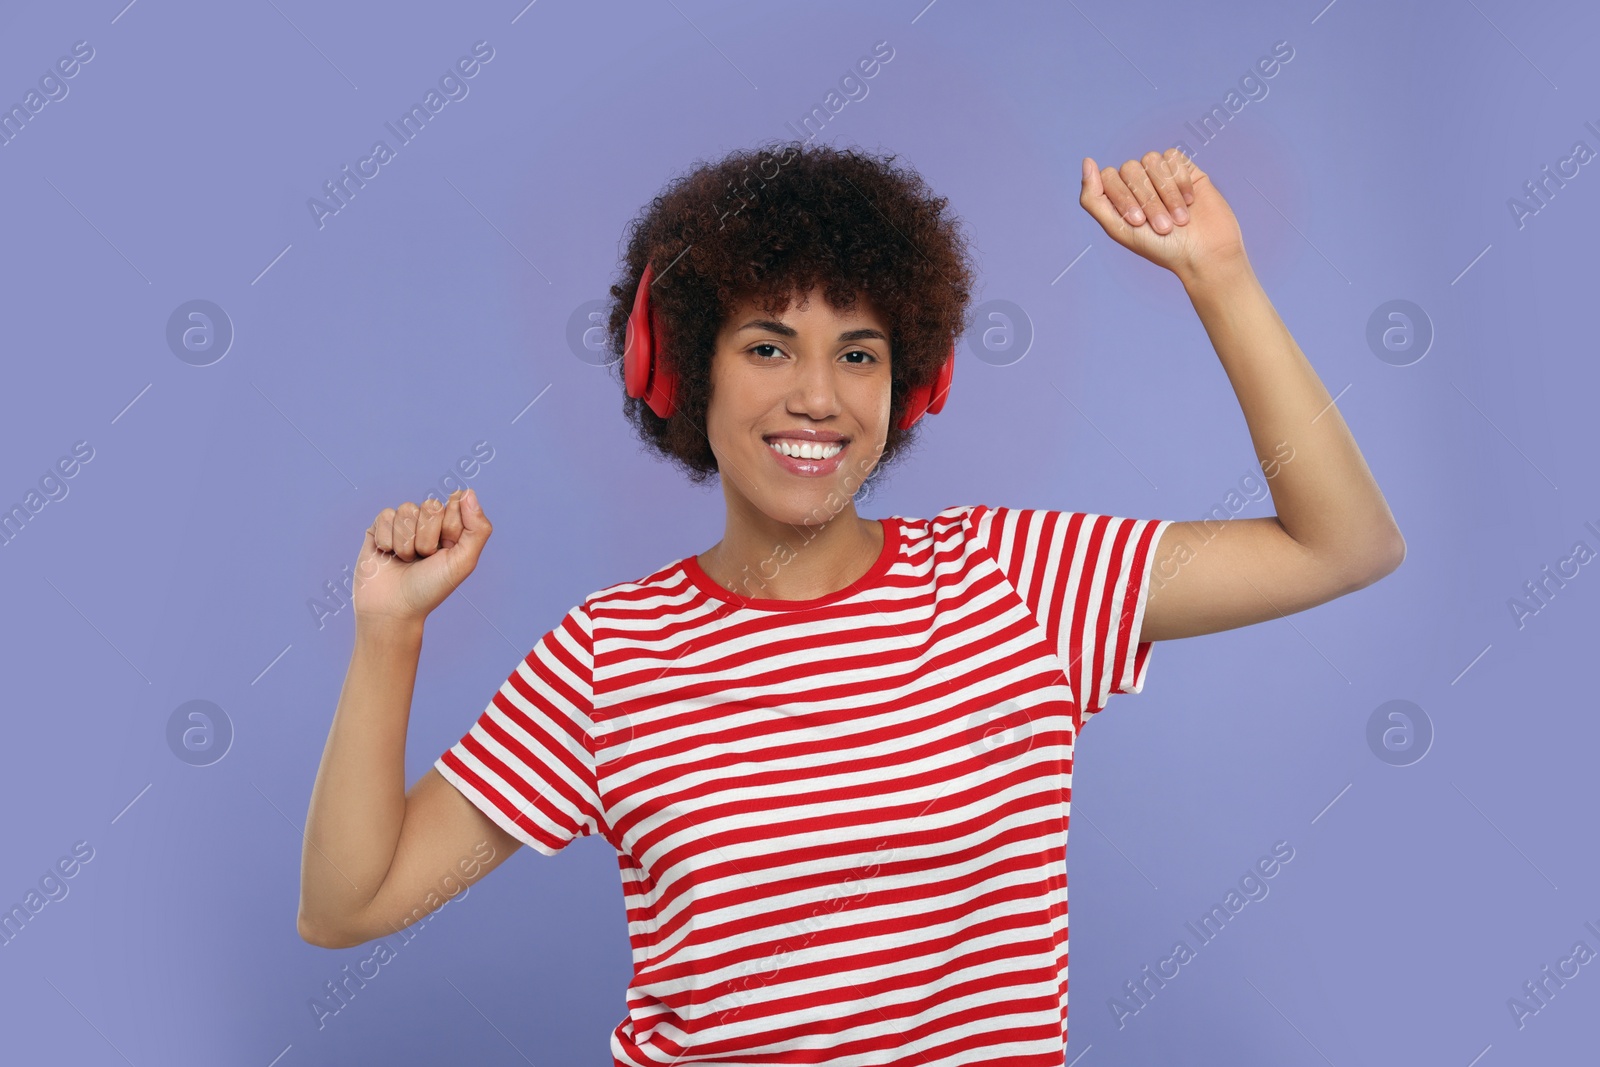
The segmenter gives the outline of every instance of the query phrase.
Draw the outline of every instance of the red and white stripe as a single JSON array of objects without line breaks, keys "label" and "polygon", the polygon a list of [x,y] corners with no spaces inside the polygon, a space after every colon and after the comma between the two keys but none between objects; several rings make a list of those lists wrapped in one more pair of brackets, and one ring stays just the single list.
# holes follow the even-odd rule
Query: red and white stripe
[{"label": "red and white stripe", "polygon": [[587,597],[520,662],[465,736],[434,763],[439,772],[517,839],[550,856],[581,835],[600,834],[617,849],[635,966],[625,1018],[611,1035],[617,1065],[793,1063],[1060,1066],[1066,1038],[1068,935],[1065,855],[1075,734],[1112,694],[1141,691],[1151,646],[1137,635],[1163,521],[976,505],[948,508],[930,520],[887,517],[881,559],[852,587],[813,601],[779,601],[722,590],[689,557]]}]

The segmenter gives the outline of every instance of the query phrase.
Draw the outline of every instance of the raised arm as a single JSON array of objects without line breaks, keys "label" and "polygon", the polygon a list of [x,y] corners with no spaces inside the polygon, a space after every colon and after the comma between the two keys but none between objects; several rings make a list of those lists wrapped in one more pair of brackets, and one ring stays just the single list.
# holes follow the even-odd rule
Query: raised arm
[{"label": "raised arm", "polygon": [[492,528],[470,492],[464,500],[454,493],[446,506],[432,500],[384,510],[368,529],[356,569],[354,650],[311,795],[303,847],[298,932],[309,943],[330,948],[349,947],[396,931],[427,915],[500,864],[520,845],[431,768],[407,794],[404,779],[405,740],[425,617],[471,572]]},{"label": "raised arm", "polygon": [[1237,396],[1277,510],[1276,517],[1174,522],[1158,542],[1140,640],[1151,641],[1198,635],[1260,622],[1310,608],[1371,584],[1401,565],[1405,543],[1385,500],[1330,395],[1272,305],[1248,262],[1236,217],[1208,176],[1176,148],[1102,170],[1086,157],[1080,203],[1116,242],[1178,275],[1203,324]]}]

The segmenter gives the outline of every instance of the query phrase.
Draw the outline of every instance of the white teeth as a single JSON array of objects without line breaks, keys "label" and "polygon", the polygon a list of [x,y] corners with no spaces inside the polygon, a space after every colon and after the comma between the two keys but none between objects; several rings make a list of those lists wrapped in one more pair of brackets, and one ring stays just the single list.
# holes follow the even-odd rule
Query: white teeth
[{"label": "white teeth", "polygon": [[839,443],[818,443],[800,442],[787,439],[779,439],[768,443],[770,447],[788,457],[815,460],[824,460],[832,457],[842,450],[843,445]]}]

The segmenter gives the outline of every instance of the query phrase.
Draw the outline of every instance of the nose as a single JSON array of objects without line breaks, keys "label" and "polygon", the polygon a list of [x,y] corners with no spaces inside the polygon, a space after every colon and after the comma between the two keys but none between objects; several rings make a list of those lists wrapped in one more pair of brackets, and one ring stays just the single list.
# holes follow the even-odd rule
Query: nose
[{"label": "nose", "polygon": [[805,414],[820,421],[836,414],[840,411],[835,365],[826,354],[798,353],[795,364],[788,403],[789,412],[796,414]]}]

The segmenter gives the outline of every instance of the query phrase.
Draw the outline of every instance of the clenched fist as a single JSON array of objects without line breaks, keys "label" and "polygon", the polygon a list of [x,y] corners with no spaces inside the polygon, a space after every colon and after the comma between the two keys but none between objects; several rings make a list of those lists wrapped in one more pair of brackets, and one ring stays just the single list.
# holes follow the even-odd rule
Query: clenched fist
[{"label": "clenched fist", "polygon": [[493,528],[478,503],[474,490],[454,491],[445,504],[429,497],[421,507],[411,502],[382,510],[368,529],[358,559],[352,600],[358,620],[421,621],[470,575]]},{"label": "clenched fist", "polygon": [[1080,204],[1116,242],[1156,264],[1171,270],[1186,282],[1204,274],[1238,269],[1248,266],[1237,218],[1214,184],[1186,154],[1174,147],[1161,154],[1152,150],[1138,160],[1128,160],[1119,168],[1098,168],[1091,156],[1084,158]]}]

